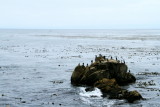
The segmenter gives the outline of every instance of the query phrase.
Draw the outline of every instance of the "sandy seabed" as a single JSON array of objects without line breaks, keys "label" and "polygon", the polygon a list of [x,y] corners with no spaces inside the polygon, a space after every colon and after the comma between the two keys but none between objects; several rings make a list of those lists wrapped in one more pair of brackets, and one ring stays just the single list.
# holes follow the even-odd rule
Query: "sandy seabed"
[{"label": "sandy seabed", "polygon": [[[81,30],[77,31],[61,30],[14,30],[0,30],[0,107],[50,107],[57,106],[76,107],[74,106],[83,107],[89,107],[87,106],[100,107],[104,106],[111,107],[128,107],[132,106],[135,107],[160,107],[160,36],[160,30],[150,30],[138,31],[134,30],[130,31],[114,31],[102,30],[96,31],[92,30],[86,31]],[[85,92],[85,87],[75,87],[70,84],[70,78],[75,66],[76,66],[80,63],[90,64],[90,61],[94,59],[97,54],[102,54],[109,58],[112,56],[114,58],[118,57],[119,60],[125,60],[126,63],[131,72],[136,76],[137,80],[135,84],[131,84],[123,87],[129,90],[136,90],[141,93],[146,100],[142,100],[135,102],[132,104],[127,103],[125,100],[110,100],[106,98],[101,98],[101,92],[97,89],[92,92]]]}]

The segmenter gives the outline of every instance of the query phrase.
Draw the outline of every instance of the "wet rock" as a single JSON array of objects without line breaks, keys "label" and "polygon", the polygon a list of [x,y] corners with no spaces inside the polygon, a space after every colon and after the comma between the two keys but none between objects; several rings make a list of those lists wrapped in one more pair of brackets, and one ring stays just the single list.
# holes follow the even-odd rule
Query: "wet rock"
[{"label": "wet rock", "polygon": [[74,85],[79,85],[81,80],[84,75],[86,71],[86,68],[82,65],[83,66],[78,65],[75,69],[73,73],[72,74],[71,79],[71,83]]},{"label": "wet rock", "polygon": [[111,91],[113,90],[111,89],[115,89],[118,88],[116,89],[120,88],[115,79],[110,79],[103,78],[103,79],[98,81],[93,85],[96,87],[100,89],[102,89],[100,90],[104,93],[107,93]]},{"label": "wet rock", "polygon": [[95,87],[87,87],[85,90],[87,92],[96,90],[93,88]]},{"label": "wet rock", "polygon": [[[136,78],[130,72],[127,72],[128,68],[124,61],[120,63],[120,62],[116,57],[116,60],[115,60],[111,57],[112,58],[108,59],[104,56],[100,55],[98,57],[96,56],[95,58],[95,62],[91,61],[91,65],[84,66],[84,62],[81,66],[80,64],[77,66],[72,74],[71,79],[71,84],[74,85],[78,86],[81,85],[85,85],[93,87],[93,86],[99,88],[102,92],[104,97],[105,96],[110,96],[107,98],[114,99],[126,99],[127,101],[132,103],[133,101],[141,99],[143,97],[136,91],[130,91],[130,92],[125,89],[123,89],[119,86],[122,85],[126,85],[130,83],[134,83],[136,80]],[[92,91],[92,88],[86,88],[86,91]]]},{"label": "wet rock", "polygon": [[140,93],[136,91],[131,91],[125,94],[125,99],[129,100],[127,101],[131,103],[132,103],[136,100],[138,100],[143,99]]},{"label": "wet rock", "polygon": [[104,78],[106,78],[110,79],[115,78],[119,85],[124,85],[135,82],[136,80],[136,78],[129,72],[127,72],[128,68],[126,64],[124,63],[120,63],[119,60],[109,59],[104,58],[106,57],[101,56],[97,57],[96,55],[95,62],[90,65],[85,67],[83,63],[83,65],[78,65],[75,69],[71,77],[71,83],[74,85],[86,85],[93,86],[95,82]]},{"label": "wet rock", "polygon": [[99,88],[102,92],[104,95],[102,96],[106,96],[109,95],[109,97],[107,98],[112,99],[126,99],[129,103],[133,103],[134,101],[142,99],[142,98],[141,94],[136,91],[127,91],[126,89],[122,89],[117,83],[115,79],[103,79],[99,81],[98,80],[95,84],[95,87]]}]

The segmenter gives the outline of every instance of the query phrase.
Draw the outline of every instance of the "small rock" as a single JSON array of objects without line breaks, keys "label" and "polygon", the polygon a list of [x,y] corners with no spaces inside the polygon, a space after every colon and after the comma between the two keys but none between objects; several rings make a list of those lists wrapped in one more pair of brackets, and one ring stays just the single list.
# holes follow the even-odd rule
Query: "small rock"
[{"label": "small rock", "polygon": [[94,88],[94,87],[89,87],[84,90],[87,92],[96,90]]},{"label": "small rock", "polygon": [[21,103],[26,103],[26,101],[21,101]]},{"label": "small rock", "polygon": [[53,94],[51,95],[57,96],[57,94]]}]

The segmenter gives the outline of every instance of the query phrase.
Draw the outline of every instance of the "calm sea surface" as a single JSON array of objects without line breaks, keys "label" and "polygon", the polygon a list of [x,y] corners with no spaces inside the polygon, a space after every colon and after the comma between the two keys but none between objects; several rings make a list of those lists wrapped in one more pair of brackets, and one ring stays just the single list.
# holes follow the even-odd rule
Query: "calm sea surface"
[{"label": "calm sea surface", "polygon": [[[160,35],[160,30],[48,30],[7,30],[1,29],[0,32],[0,107],[51,107],[55,106],[76,107],[74,106],[83,107],[131,107],[129,106],[138,107],[160,107]],[[105,98],[101,98],[101,92],[97,89],[92,92],[85,92],[85,87],[75,87],[70,84],[70,78],[73,71],[75,67],[80,63],[90,64],[90,61],[94,59],[95,55],[98,55],[98,53],[110,58],[112,56],[113,58],[118,57],[119,60],[125,60],[125,61],[132,73],[136,76],[137,80],[135,84],[131,84],[123,87],[129,90],[135,90],[139,91],[146,100],[141,100],[136,102],[132,104],[127,103],[125,100],[112,100]],[[91,97],[94,95],[95,97]]]}]

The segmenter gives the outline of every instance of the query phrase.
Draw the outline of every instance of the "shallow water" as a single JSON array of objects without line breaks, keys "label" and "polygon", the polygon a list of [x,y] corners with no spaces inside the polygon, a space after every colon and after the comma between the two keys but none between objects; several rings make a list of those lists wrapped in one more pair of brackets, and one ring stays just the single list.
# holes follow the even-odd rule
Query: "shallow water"
[{"label": "shallow water", "polygon": [[[160,105],[160,62],[160,30],[0,30],[0,99],[0,107],[50,107],[57,106],[76,107],[74,106],[85,107],[91,106],[100,107],[104,106],[111,107],[121,107],[125,106],[146,107],[159,107]],[[114,58],[117,56],[119,60],[124,60],[133,74],[135,75],[137,79],[136,83],[123,87],[129,90],[135,90],[139,91],[146,100],[141,100],[136,102],[132,104],[127,103],[125,100],[111,100],[106,98],[102,98],[100,93],[98,89],[92,92],[85,92],[85,87],[75,87],[70,84],[70,78],[75,66],[80,62],[81,63],[90,64],[90,61],[98,54],[106,55],[108,57],[112,56]]]}]

